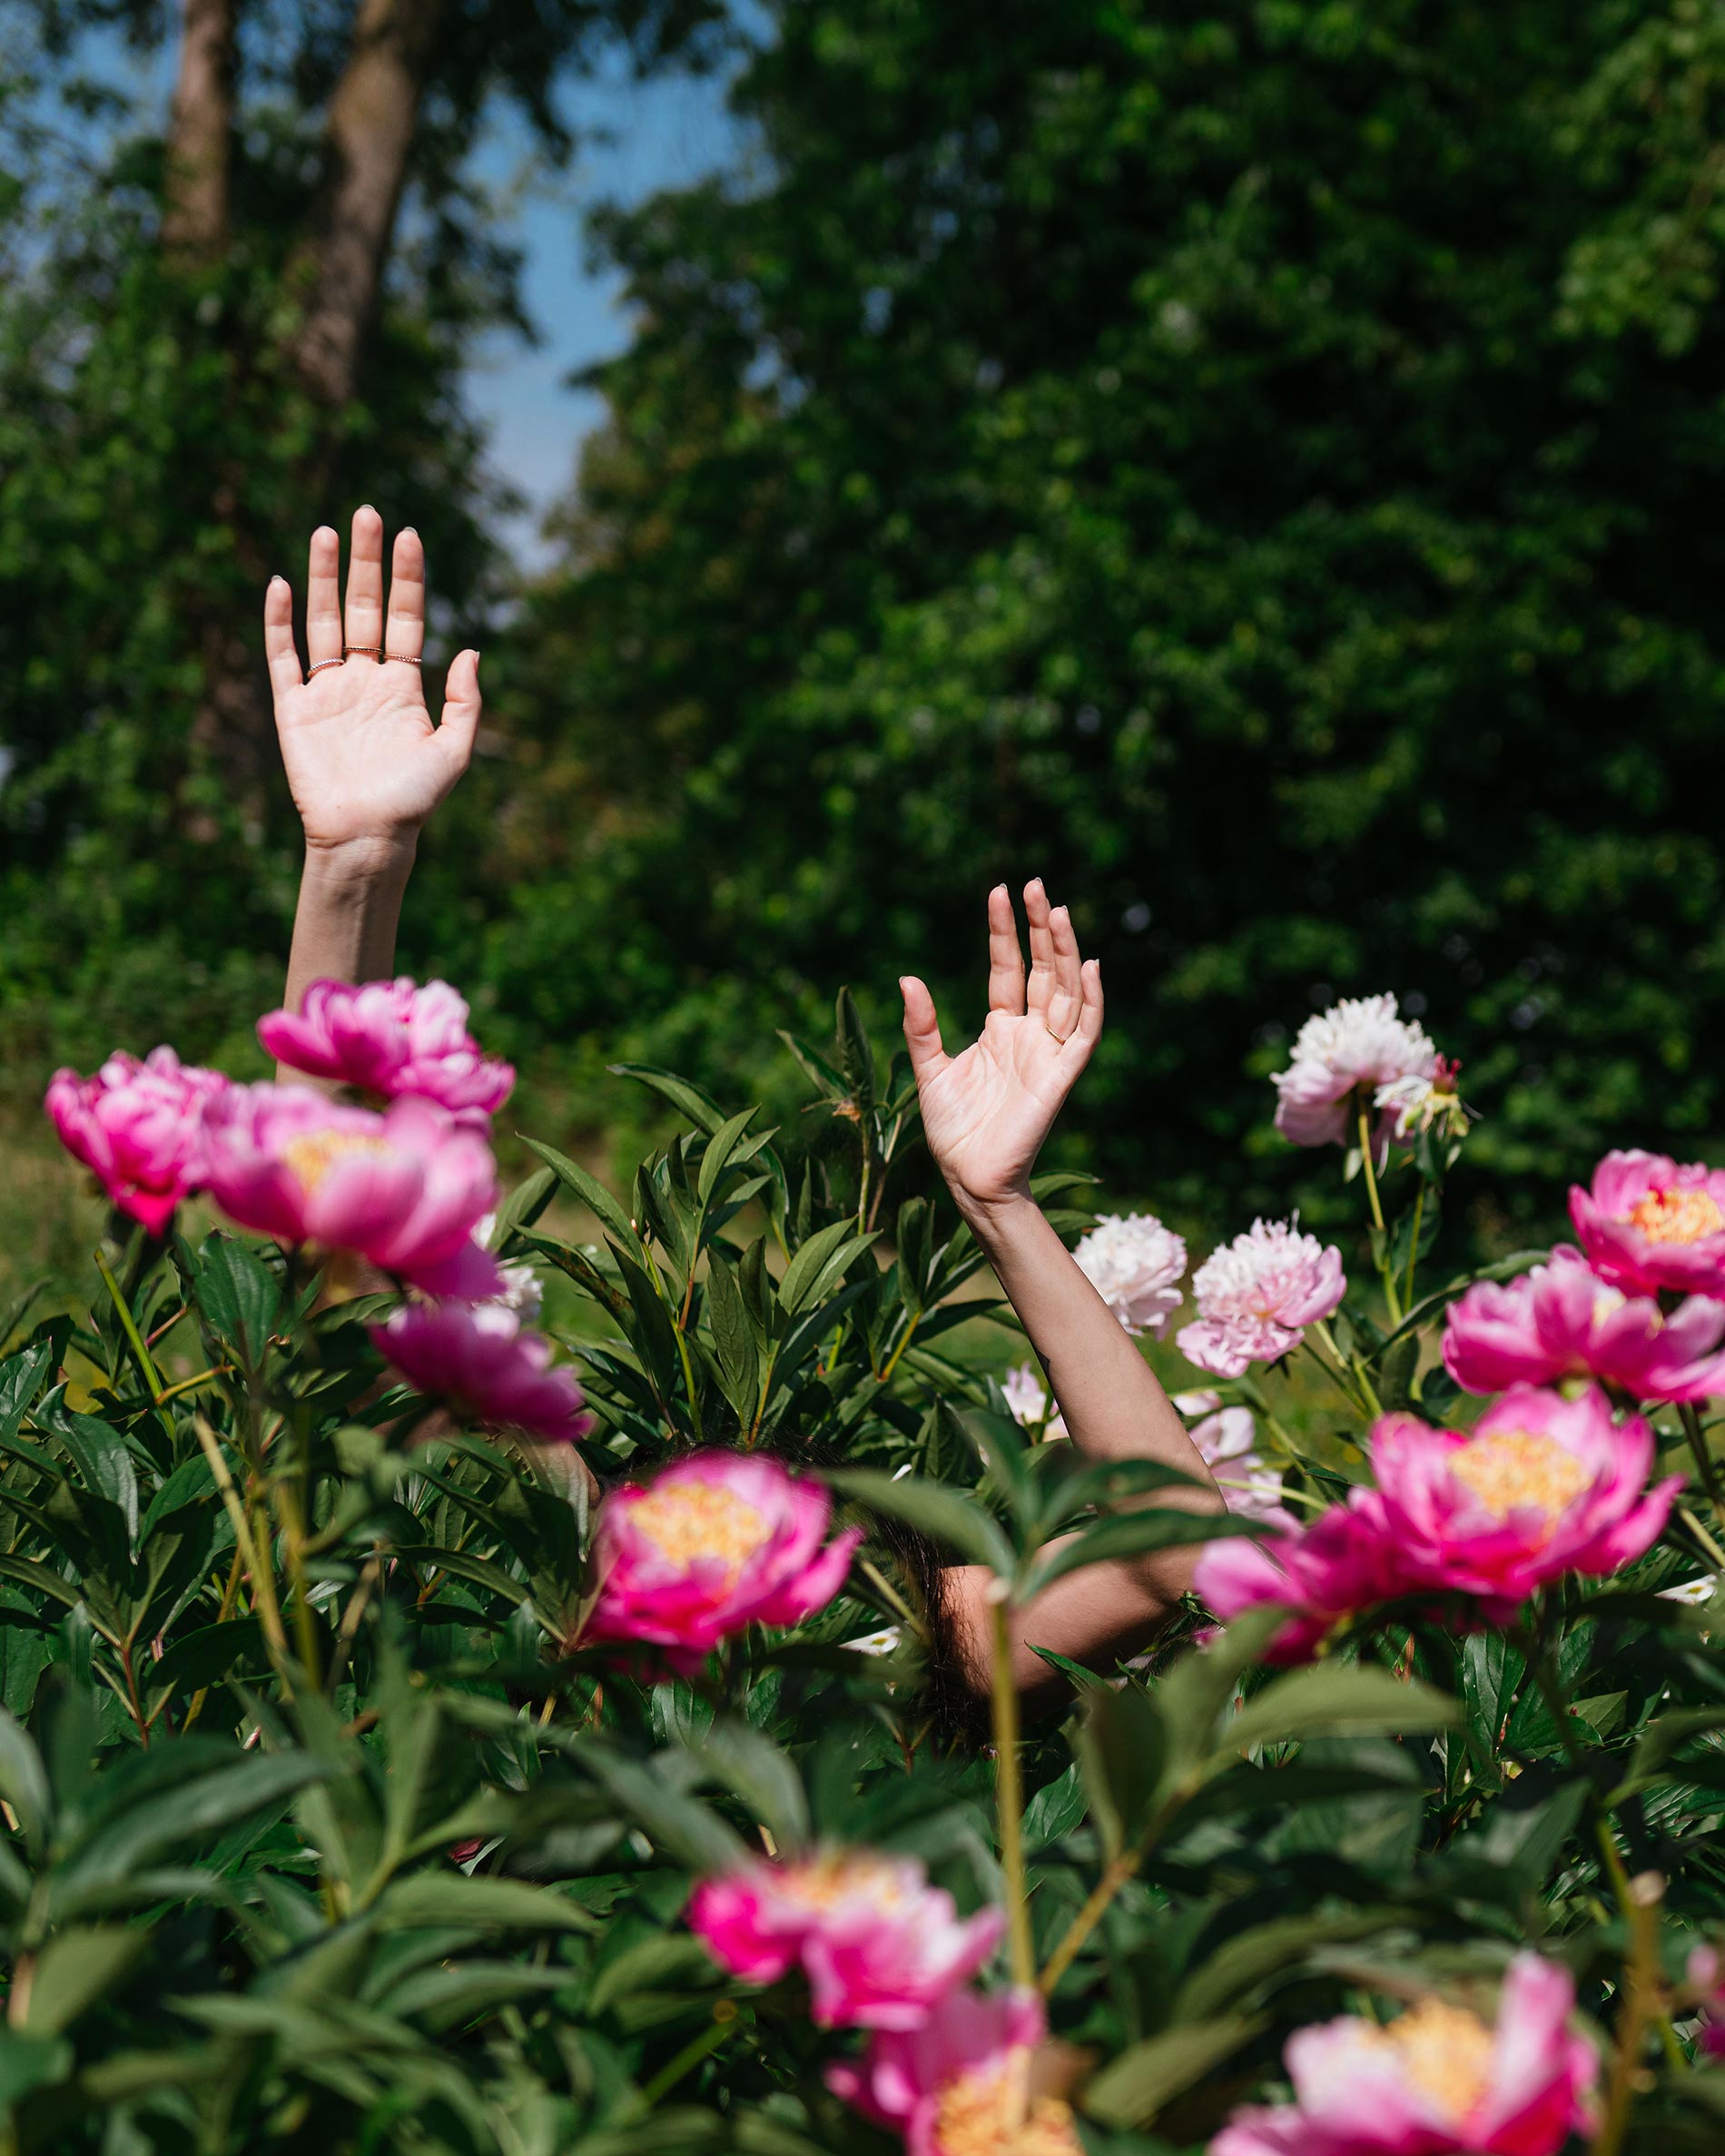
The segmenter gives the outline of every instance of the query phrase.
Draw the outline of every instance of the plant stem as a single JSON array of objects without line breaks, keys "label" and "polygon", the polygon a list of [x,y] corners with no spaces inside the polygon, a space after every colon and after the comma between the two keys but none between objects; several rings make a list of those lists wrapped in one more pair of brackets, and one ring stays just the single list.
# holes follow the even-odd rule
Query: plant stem
[{"label": "plant stem", "polygon": [[1039,1979],[1039,1988],[1044,1997],[1050,1996],[1121,1887],[1135,1875],[1142,1860],[1142,1849],[1135,1846],[1123,1850],[1111,1860],[1054,1949]]},{"label": "plant stem", "polygon": [[1619,2156],[1628,2122],[1641,2053],[1650,2018],[1657,1999],[1657,1944],[1659,1892],[1637,1894],[1635,1884],[1627,1879],[1606,1820],[1596,1822],[1600,1846],[1630,1930],[1630,1950],[1625,1961],[1618,2024],[1602,2122],[1592,2146],[1592,2156]]},{"label": "plant stem", "polygon": [[261,1561],[243,1506],[213,1431],[201,1413],[194,1413],[194,1427],[233,1527],[237,1550],[242,1554],[261,1626],[280,1673],[285,1670],[288,1649],[271,1567]]},{"label": "plant stem", "polygon": [[1575,1732],[1559,1677],[1541,1638],[1517,1629],[1516,1642],[1523,1647],[1528,1669],[1554,1722],[1566,1756],[1572,1766],[1583,1767],[1586,1757]]},{"label": "plant stem", "polygon": [[880,1382],[883,1384],[891,1379],[902,1357],[911,1344],[920,1324],[922,1313],[919,1311],[911,1319],[901,1340],[879,1374]]},{"label": "plant stem", "polygon": [[681,2078],[717,2048],[736,2024],[736,2007],[730,2000],[721,2000],[715,2004],[713,2024],[695,2036],[640,2089],[641,2109],[650,2110]]},{"label": "plant stem", "polygon": [[1419,1241],[1426,1195],[1426,1186],[1423,1177],[1416,1194],[1413,1216],[1407,1271],[1404,1289],[1404,1304],[1410,1310],[1414,1305],[1415,1276],[1419,1255]]},{"label": "plant stem", "polygon": [[998,1834],[1007,1895],[1011,1971],[1015,1985],[1030,1989],[1037,1979],[1026,1886],[1022,1837],[1022,1791],[1020,1767],[1019,1701],[1011,1669],[1008,1600],[998,1581],[992,1609],[992,1716],[996,1764],[996,1800]]},{"label": "plant stem", "polygon": [[1677,1509],[1681,1518],[1721,1572],[1725,1574],[1725,1551],[1690,1509],[1680,1505]]},{"label": "plant stem", "polygon": [[1725,1496],[1721,1492],[1716,1467],[1710,1456],[1698,1411],[1692,1403],[1680,1403],[1679,1413],[1697,1468],[1700,1478],[1710,1502],[1716,1521],[1725,1530]]},{"label": "plant stem", "polygon": [[1378,1265],[1392,1326],[1400,1323],[1401,1310],[1388,1250],[1386,1227],[1377,1186],[1369,1112],[1363,1098],[1358,1106],[1358,1131],[1363,1169],[1371,1215],[1382,1254]]},{"label": "plant stem", "polygon": [[107,1289],[124,1334],[137,1361],[141,1373],[154,1403],[160,1405],[162,1392],[161,1380],[125,1298],[103,1251],[98,1247],[94,1254],[97,1268]]}]

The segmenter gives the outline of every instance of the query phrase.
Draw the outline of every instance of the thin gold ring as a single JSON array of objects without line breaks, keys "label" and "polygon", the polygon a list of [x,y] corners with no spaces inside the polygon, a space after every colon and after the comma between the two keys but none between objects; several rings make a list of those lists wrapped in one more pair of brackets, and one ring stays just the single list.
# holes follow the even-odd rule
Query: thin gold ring
[{"label": "thin gold ring", "polygon": [[339,658],[330,658],[313,665],[308,670],[308,679],[320,671],[343,664],[343,659]]},{"label": "thin gold ring", "polygon": [[1045,1017],[1044,1021],[1045,1030],[1057,1045],[1063,1047],[1072,1036],[1060,1036],[1049,1025]]},{"label": "thin gold ring", "polygon": [[358,655],[369,655],[380,661],[385,656],[382,646],[372,647],[350,645],[345,646],[344,656]]},{"label": "thin gold ring", "polygon": [[396,653],[384,653],[385,660],[409,664],[416,667],[421,666],[422,661],[419,656]]}]

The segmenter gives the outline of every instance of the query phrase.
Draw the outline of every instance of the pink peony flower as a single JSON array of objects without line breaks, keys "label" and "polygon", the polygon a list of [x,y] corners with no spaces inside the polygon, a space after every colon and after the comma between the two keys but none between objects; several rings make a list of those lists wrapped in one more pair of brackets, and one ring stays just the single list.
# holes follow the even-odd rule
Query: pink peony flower
[{"label": "pink peony flower", "polygon": [[1297,1345],[1304,1326],[1328,1317],[1339,1305],[1347,1289],[1339,1251],[1297,1231],[1296,1224],[1258,1222],[1227,1245],[1212,1253],[1195,1275],[1192,1285],[1199,1320],[1182,1328],[1177,1338],[1181,1352],[1195,1364],[1222,1377],[1238,1377],[1254,1361],[1273,1362]]},{"label": "pink peony flower", "polygon": [[1561,1245],[1547,1262],[1505,1285],[1480,1282],[1448,1308],[1443,1362],[1458,1384],[1480,1394],[1523,1383],[1549,1384],[1572,1377],[1597,1376],[1644,1400],[1694,1401],[1725,1390],[1725,1305],[1699,1296],[1688,1298],[1668,1315],[1650,1295],[1631,1298],[1596,1274],[1578,1250]]},{"label": "pink peony flower", "polygon": [[863,1531],[850,1529],[822,1548],[833,1509],[829,1491],[761,1455],[709,1450],[678,1461],[645,1486],[629,1484],[609,1493],[601,1508],[594,1551],[599,1590],[586,1636],[596,1641],[639,1641],[665,1649],[674,1667],[692,1668],[722,1640],[754,1622],[793,1626],[827,1605],[842,1588]]},{"label": "pink peony flower", "polygon": [[1639,1415],[1615,1424],[1605,1396],[1594,1387],[1572,1402],[1555,1393],[1523,1387],[1510,1391],[1484,1415],[1472,1435],[1434,1428],[1408,1414],[1385,1415],[1375,1427],[1370,1448],[1385,1524],[1406,1577],[1416,1585],[1479,1597],[1489,1621],[1505,1622],[1536,1589],[1566,1573],[1607,1575],[1643,1554],[1661,1532],[1681,1478],[1645,1487],[1654,1462],[1653,1432]]},{"label": "pink peony flower", "polygon": [[1129,1333],[1162,1338],[1181,1301],[1178,1285],[1188,1268],[1185,1241],[1153,1216],[1136,1214],[1127,1216],[1107,1216],[1075,1246],[1074,1259]]},{"label": "pink peony flower", "polygon": [[512,1426],[545,1442],[567,1442],[585,1434],[592,1422],[582,1411],[583,1394],[571,1371],[549,1368],[550,1344],[538,1334],[525,1330],[515,1313],[497,1302],[475,1304],[431,1302],[404,1305],[370,1334],[380,1352],[419,1392],[450,1402],[484,1424]]},{"label": "pink peony flower", "polygon": [[387,1099],[408,1095],[427,1098],[480,1127],[512,1091],[515,1073],[509,1064],[484,1056],[468,1029],[468,1005],[450,985],[436,980],[420,987],[406,977],[356,985],[320,980],[307,989],[300,1013],[279,1009],[260,1019],[257,1031],[264,1048],[284,1064],[314,1077],[347,1084]]},{"label": "pink peony flower", "polygon": [[1372,998],[1346,999],[1305,1022],[1295,1039],[1289,1067],[1272,1078],[1278,1095],[1275,1124],[1293,1143],[1306,1147],[1355,1141],[1359,1103],[1368,1098],[1377,1111],[1375,1137],[1381,1142],[1410,1108],[1417,1108],[1424,1097],[1389,1091],[1399,1080],[1435,1078],[1439,1061],[1434,1046],[1419,1024],[1400,1019],[1395,996],[1385,993]]},{"label": "pink peony flower", "polygon": [[205,1109],[207,1187],[232,1220],[290,1245],[310,1243],[353,1252],[429,1293],[475,1299],[496,1293],[501,1284],[497,1263],[472,1241],[473,1226],[495,1203],[495,1168],[485,1139],[427,1100],[400,1099],[381,1114],[337,1103],[310,1088],[261,1085],[231,1088]]},{"label": "pink peony flower", "polygon": [[1569,1974],[1524,1951],[1511,1961],[1502,1986],[1494,2025],[1438,1997],[1427,1997],[1386,2024],[1348,2015],[1300,2031],[1286,2043],[1285,2059],[1296,2102],[1287,2107],[1243,2109],[1211,2144],[1211,2156],[1553,2156],[1586,2124],[1600,2063],[1592,2045],[1566,2027],[1575,2001]]},{"label": "pink peony flower", "polygon": [[1701,1944],[1692,1950],[1687,1964],[1688,1984],[1697,1998],[1702,2019],[1699,2040],[1702,2053],[1712,2059],[1725,2058],[1725,1959],[1714,1946]]},{"label": "pink peony flower", "polygon": [[1285,1531],[1296,1530],[1298,1521],[1282,1502],[1285,1493],[1281,1475],[1260,1458],[1256,1450],[1257,1425],[1252,1411],[1240,1405],[1216,1409],[1191,1425],[1188,1434],[1213,1475],[1229,1511]]},{"label": "pink peony flower", "polygon": [[1279,1665],[1308,1661],[1335,1629],[1347,1618],[1407,1592],[1408,1586],[1376,1492],[1355,1489],[1345,1503],[1319,1515],[1308,1525],[1257,1541],[1237,1536],[1210,1542],[1201,1549],[1192,1581],[1195,1594],[1222,1622],[1229,1622],[1247,1610],[1271,1604],[1287,1608],[1291,1619],[1272,1639],[1262,1659]]},{"label": "pink peony flower", "polygon": [[1020,1426],[1037,1431],[1048,1440],[1066,1439],[1068,1432],[1063,1419],[1057,1412],[1050,1414],[1051,1403],[1035,1367],[1029,1363],[1013,1367],[1000,1383],[1009,1411]]},{"label": "pink peony flower", "polygon": [[203,1108],[228,1089],[229,1080],[219,1072],[181,1064],[173,1049],[163,1045],[142,1062],[123,1051],[114,1054],[88,1079],[66,1068],[54,1073],[44,1103],[62,1144],[96,1176],[115,1206],[159,1236],[181,1199],[203,1186]]},{"label": "pink peony flower", "polygon": [[1681,1166],[1665,1157],[1637,1151],[1612,1151],[1598,1162],[1590,1191],[1572,1187],[1569,1210],[1579,1240],[1596,1271],[1631,1295],[1648,1295],[1668,1289],[1725,1299],[1725,1172],[1698,1164]]},{"label": "pink peony flower", "polygon": [[1060,2098],[1036,2092],[1036,2056],[1048,2033],[1041,2003],[1034,1992],[1016,1990],[986,1997],[971,1992],[953,1992],[913,2032],[876,2033],[862,2061],[828,2067],[828,2087],[865,2116],[902,2134],[911,2156],[1080,2156],[1080,2145],[1070,2107]]},{"label": "pink peony flower", "polygon": [[788,1863],[756,1862],[699,1885],[690,1905],[688,1923],[724,1967],[750,1981],[774,1983],[800,1962],[811,1987],[813,2019],[818,2025],[907,2031],[919,2027],[943,1997],[971,1978],[991,1955],[1005,1928],[1004,1912],[991,1906],[961,1921],[951,1895],[930,1885],[920,1860],[862,1850],[838,1850]]}]

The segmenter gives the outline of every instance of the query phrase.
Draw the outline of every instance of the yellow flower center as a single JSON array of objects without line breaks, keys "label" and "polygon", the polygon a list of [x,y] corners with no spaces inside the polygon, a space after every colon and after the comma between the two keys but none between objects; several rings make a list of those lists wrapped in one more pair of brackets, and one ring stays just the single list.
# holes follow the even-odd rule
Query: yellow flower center
[{"label": "yellow flower center", "polygon": [[1725,1229],[1725,1214],[1710,1191],[1692,1188],[1671,1188],[1649,1192],[1631,1207],[1625,1218],[1652,1242],[1689,1245]]},{"label": "yellow flower center", "polygon": [[672,1564],[685,1571],[700,1561],[723,1561],[726,1590],[734,1586],[744,1566],[769,1536],[769,1523],[762,1512],[729,1489],[715,1483],[689,1481],[658,1485],[636,1502],[629,1514],[631,1524]]},{"label": "yellow flower center", "polygon": [[1447,2122],[1461,2122],[1474,2111],[1489,2086],[1494,2049],[1493,2033],[1474,2013],[1430,1997],[1416,2004],[1384,2029],[1367,2029],[1368,2041],[1397,2052],[1408,2080]]},{"label": "yellow flower center", "polygon": [[826,1909],[855,1893],[869,1894],[882,1911],[899,1907],[906,1898],[895,1866],[889,1862],[862,1853],[833,1853],[786,1868],[784,1880],[785,1890],[810,1907]]},{"label": "yellow flower center", "polygon": [[1476,1439],[1456,1450],[1450,1460],[1452,1473],[1473,1493],[1491,1518],[1501,1521],[1518,1509],[1537,1509],[1552,1520],[1563,1511],[1588,1485],[1591,1476],[1582,1462],[1549,1436],[1527,1432],[1507,1432]]},{"label": "yellow flower center", "polygon": [[281,1149],[282,1158],[304,1194],[313,1192],[339,1160],[354,1156],[379,1157],[386,1156],[392,1150],[387,1138],[369,1133],[337,1129],[307,1132],[284,1141]]},{"label": "yellow flower center", "polygon": [[1083,2156],[1070,2109],[1062,2100],[1048,2096],[1028,2099],[1030,2053],[1021,2048],[1013,2051],[1005,2070],[981,2071],[960,2076],[941,2090],[932,2141],[937,2156]]}]

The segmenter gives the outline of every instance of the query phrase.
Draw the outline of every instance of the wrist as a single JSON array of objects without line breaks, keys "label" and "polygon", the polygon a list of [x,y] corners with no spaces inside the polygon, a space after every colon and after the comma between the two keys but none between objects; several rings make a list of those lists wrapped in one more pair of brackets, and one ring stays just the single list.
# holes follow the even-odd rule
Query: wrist
[{"label": "wrist", "polygon": [[1040,1210],[1027,1186],[985,1194],[953,1187],[952,1195],[959,1212],[984,1248],[996,1247],[1033,1217],[1040,1218]]},{"label": "wrist", "polygon": [[399,833],[327,843],[307,841],[302,881],[333,891],[360,893],[405,884],[413,866],[417,849],[417,829]]}]

